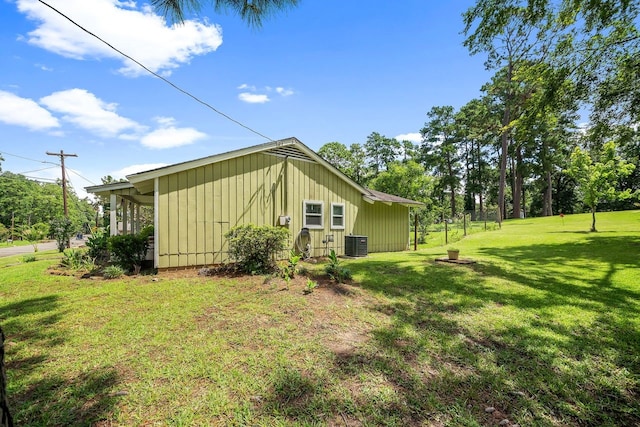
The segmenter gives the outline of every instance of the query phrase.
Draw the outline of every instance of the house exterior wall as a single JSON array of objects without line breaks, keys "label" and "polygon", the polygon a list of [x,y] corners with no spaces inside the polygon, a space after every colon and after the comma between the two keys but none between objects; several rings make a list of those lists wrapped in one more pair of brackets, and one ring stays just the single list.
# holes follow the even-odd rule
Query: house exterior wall
[{"label": "house exterior wall", "polygon": [[[328,249],[335,249],[338,254],[344,254],[344,236],[350,234],[368,235],[369,252],[405,250],[407,246],[409,229],[407,207],[398,205],[370,204],[364,201],[360,192],[322,165],[312,162],[278,157],[262,153],[254,153],[164,176],[158,177],[157,222],[158,268],[166,268],[218,264],[228,260],[225,233],[234,226],[252,223],[258,225],[279,225],[279,216],[289,216],[290,248],[294,247],[304,224],[304,201],[322,202],[323,206],[323,228],[309,228],[312,257],[324,255]],[[331,203],[344,204],[344,229],[331,229]],[[333,235],[333,242],[326,246],[322,241],[328,235]]]}]

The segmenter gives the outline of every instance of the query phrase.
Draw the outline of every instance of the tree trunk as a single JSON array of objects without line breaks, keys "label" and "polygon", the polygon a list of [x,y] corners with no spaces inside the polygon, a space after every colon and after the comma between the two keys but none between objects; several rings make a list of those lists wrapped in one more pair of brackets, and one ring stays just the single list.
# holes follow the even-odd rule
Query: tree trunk
[{"label": "tree trunk", "polygon": [[479,192],[479,210],[482,214],[484,212],[483,201],[483,195],[484,189],[482,185],[482,171],[481,152],[480,143],[481,142],[477,141],[477,154],[478,168],[477,181]]},{"label": "tree trunk", "polygon": [[6,380],[6,374],[4,366],[4,341],[5,337],[1,327],[0,328],[0,427],[13,427],[13,423],[11,415],[9,410],[8,403],[6,388],[7,381]]},{"label": "tree trunk", "polygon": [[552,210],[550,192],[550,167],[548,157],[548,147],[547,143],[546,138],[542,138],[542,150],[541,154],[542,168],[542,175],[547,185],[544,188],[543,201],[542,212],[542,216],[552,216]]},{"label": "tree trunk", "polygon": [[505,108],[502,121],[501,146],[500,175],[498,193],[498,202],[499,210],[498,222],[501,224],[506,211],[505,206],[505,192],[506,180],[507,160],[509,137],[509,128],[511,113],[510,109],[511,101],[511,82],[513,75],[513,63],[510,61],[508,65],[507,74],[506,78],[508,87],[505,102]]},{"label": "tree trunk", "polygon": [[592,221],[591,232],[597,232],[596,225],[596,208],[594,205],[591,209],[592,215]]},{"label": "tree trunk", "polygon": [[546,178],[547,184],[544,197],[544,203],[545,207],[544,216],[553,216],[552,201],[553,203],[552,196],[552,178],[551,171],[547,171],[547,175]]},{"label": "tree trunk", "polygon": [[522,157],[521,148],[519,145],[516,150],[516,154],[515,165],[513,169],[514,177],[513,200],[513,218],[520,218],[521,214],[521,197],[523,184],[522,167]]},{"label": "tree trunk", "polygon": [[[501,148],[500,171],[498,194],[498,217],[497,219],[500,224],[502,222],[505,209],[505,193],[506,179],[507,159],[508,137],[507,130],[503,130],[501,138]],[[504,122],[508,116],[508,112],[505,112],[505,117],[502,122]],[[508,106],[506,108],[508,111]]]}]

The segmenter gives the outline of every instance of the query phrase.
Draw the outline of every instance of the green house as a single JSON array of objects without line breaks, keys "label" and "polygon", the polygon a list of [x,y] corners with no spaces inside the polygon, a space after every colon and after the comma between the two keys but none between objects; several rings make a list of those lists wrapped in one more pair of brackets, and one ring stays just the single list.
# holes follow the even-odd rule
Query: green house
[{"label": "green house", "polygon": [[212,265],[228,261],[225,233],[234,226],[250,223],[286,227],[291,233],[290,248],[308,252],[312,256],[323,256],[333,249],[340,255],[349,254],[349,246],[354,238],[360,239],[358,245],[365,244],[367,252],[403,251],[409,247],[409,208],[423,205],[418,202],[364,188],[346,176],[294,137],[126,176],[129,181],[85,188],[90,192],[110,200],[110,224],[116,224],[119,216],[123,226],[111,226],[111,234],[139,232],[140,206],[153,206],[154,237],[153,254],[154,265],[161,269]]}]

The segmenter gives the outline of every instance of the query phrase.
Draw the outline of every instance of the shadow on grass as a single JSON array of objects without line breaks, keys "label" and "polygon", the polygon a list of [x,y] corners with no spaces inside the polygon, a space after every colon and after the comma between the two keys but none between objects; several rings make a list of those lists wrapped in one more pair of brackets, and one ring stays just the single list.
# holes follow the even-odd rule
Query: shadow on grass
[{"label": "shadow on grass", "polygon": [[[640,252],[640,238],[620,237],[610,237],[592,234],[591,236],[578,242],[555,244],[542,244],[503,248],[480,248],[480,253],[492,256],[503,261],[479,266],[478,271],[490,276],[501,277],[546,293],[546,297],[529,299],[520,297],[510,300],[524,307],[539,308],[551,305],[576,305],[589,309],[604,306],[632,312],[638,309],[636,303],[640,298],[640,288],[634,289],[613,286],[612,278],[615,273],[625,269],[638,269],[638,256]],[[604,276],[592,277],[586,272],[590,267],[590,263],[606,264],[607,271]],[[548,265],[567,265],[567,269],[547,269]],[[579,264],[583,268],[569,268],[570,264]]]},{"label": "shadow on grass", "polygon": [[[411,259],[425,261],[424,266],[404,266],[394,261],[373,260],[348,265],[356,276],[362,278],[358,286],[387,296],[386,301],[371,308],[391,317],[391,325],[375,331],[370,342],[353,353],[336,355],[336,375],[347,381],[362,377],[381,377],[393,391],[387,410],[395,418],[369,419],[375,423],[399,423],[418,425],[426,421],[454,425],[493,425],[503,418],[525,425],[640,425],[640,361],[637,356],[640,340],[637,319],[639,295],[638,288],[613,284],[612,276],[621,269],[638,268],[636,251],[630,249],[640,246],[640,239],[594,235],[579,243],[481,249],[483,253],[501,261],[488,261],[471,269],[462,267],[434,265],[430,255],[416,253],[408,255]],[[582,281],[579,268],[544,270],[548,264],[562,265],[564,261],[605,263],[604,273]],[[363,386],[356,389],[360,405],[371,414],[382,398]],[[557,311],[564,306],[576,311],[566,315]],[[483,411],[488,405],[498,409],[491,415]]]},{"label": "shadow on grass", "polygon": [[59,303],[59,297],[54,294],[42,297],[23,300],[0,306],[0,320],[7,336],[6,347],[6,369],[8,377],[8,395],[10,408],[16,425],[66,425],[71,426],[90,425],[99,420],[108,418],[118,398],[107,393],[119,382],[115,370],[102,368],[78,374],[69,372],[62,375],[56,372],[56,364],[51,354],[57,348],[65,345],[65,338],[57,326],[64,314]]}]

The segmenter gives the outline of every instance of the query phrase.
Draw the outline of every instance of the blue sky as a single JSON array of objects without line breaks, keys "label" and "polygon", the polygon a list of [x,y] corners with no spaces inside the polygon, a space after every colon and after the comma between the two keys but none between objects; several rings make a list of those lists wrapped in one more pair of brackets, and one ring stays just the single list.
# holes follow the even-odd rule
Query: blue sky
[{"label": "blue sky", "polygon": [[[411,0],[396,2],[376,2],[368,9],[363,2],[330,0],[302,0],[299,6],[269,18],[260,29],[250,28],[236,16],[217,14],[206,8],[180,26],[173,26],[151,10],[147,3],[122,0],[45,0],[90,31],[225,114],[273,140],[294,136],[316,151],[326,142],[364,143],[371,131],[402,139],[415,139],[433,105],[451,105],[458,108],[480,94],[480,88],[489,78],[481,56],[471,57],[463,46],[461,14],[474,2],[465,0],[446,2]],[[54,179],[60,176],[60,169],[46,162],[57,162],[57,158],[45,155],[46,151],[78,154],[66,162],[75,191],[82,197],[84,187],[108,174],[118,178],[130,173],[263,143],[267,140],[230,121],[167,85],[83,32],[36,0],[0,0],[0,147],[3,169],[36,177]]]}]

